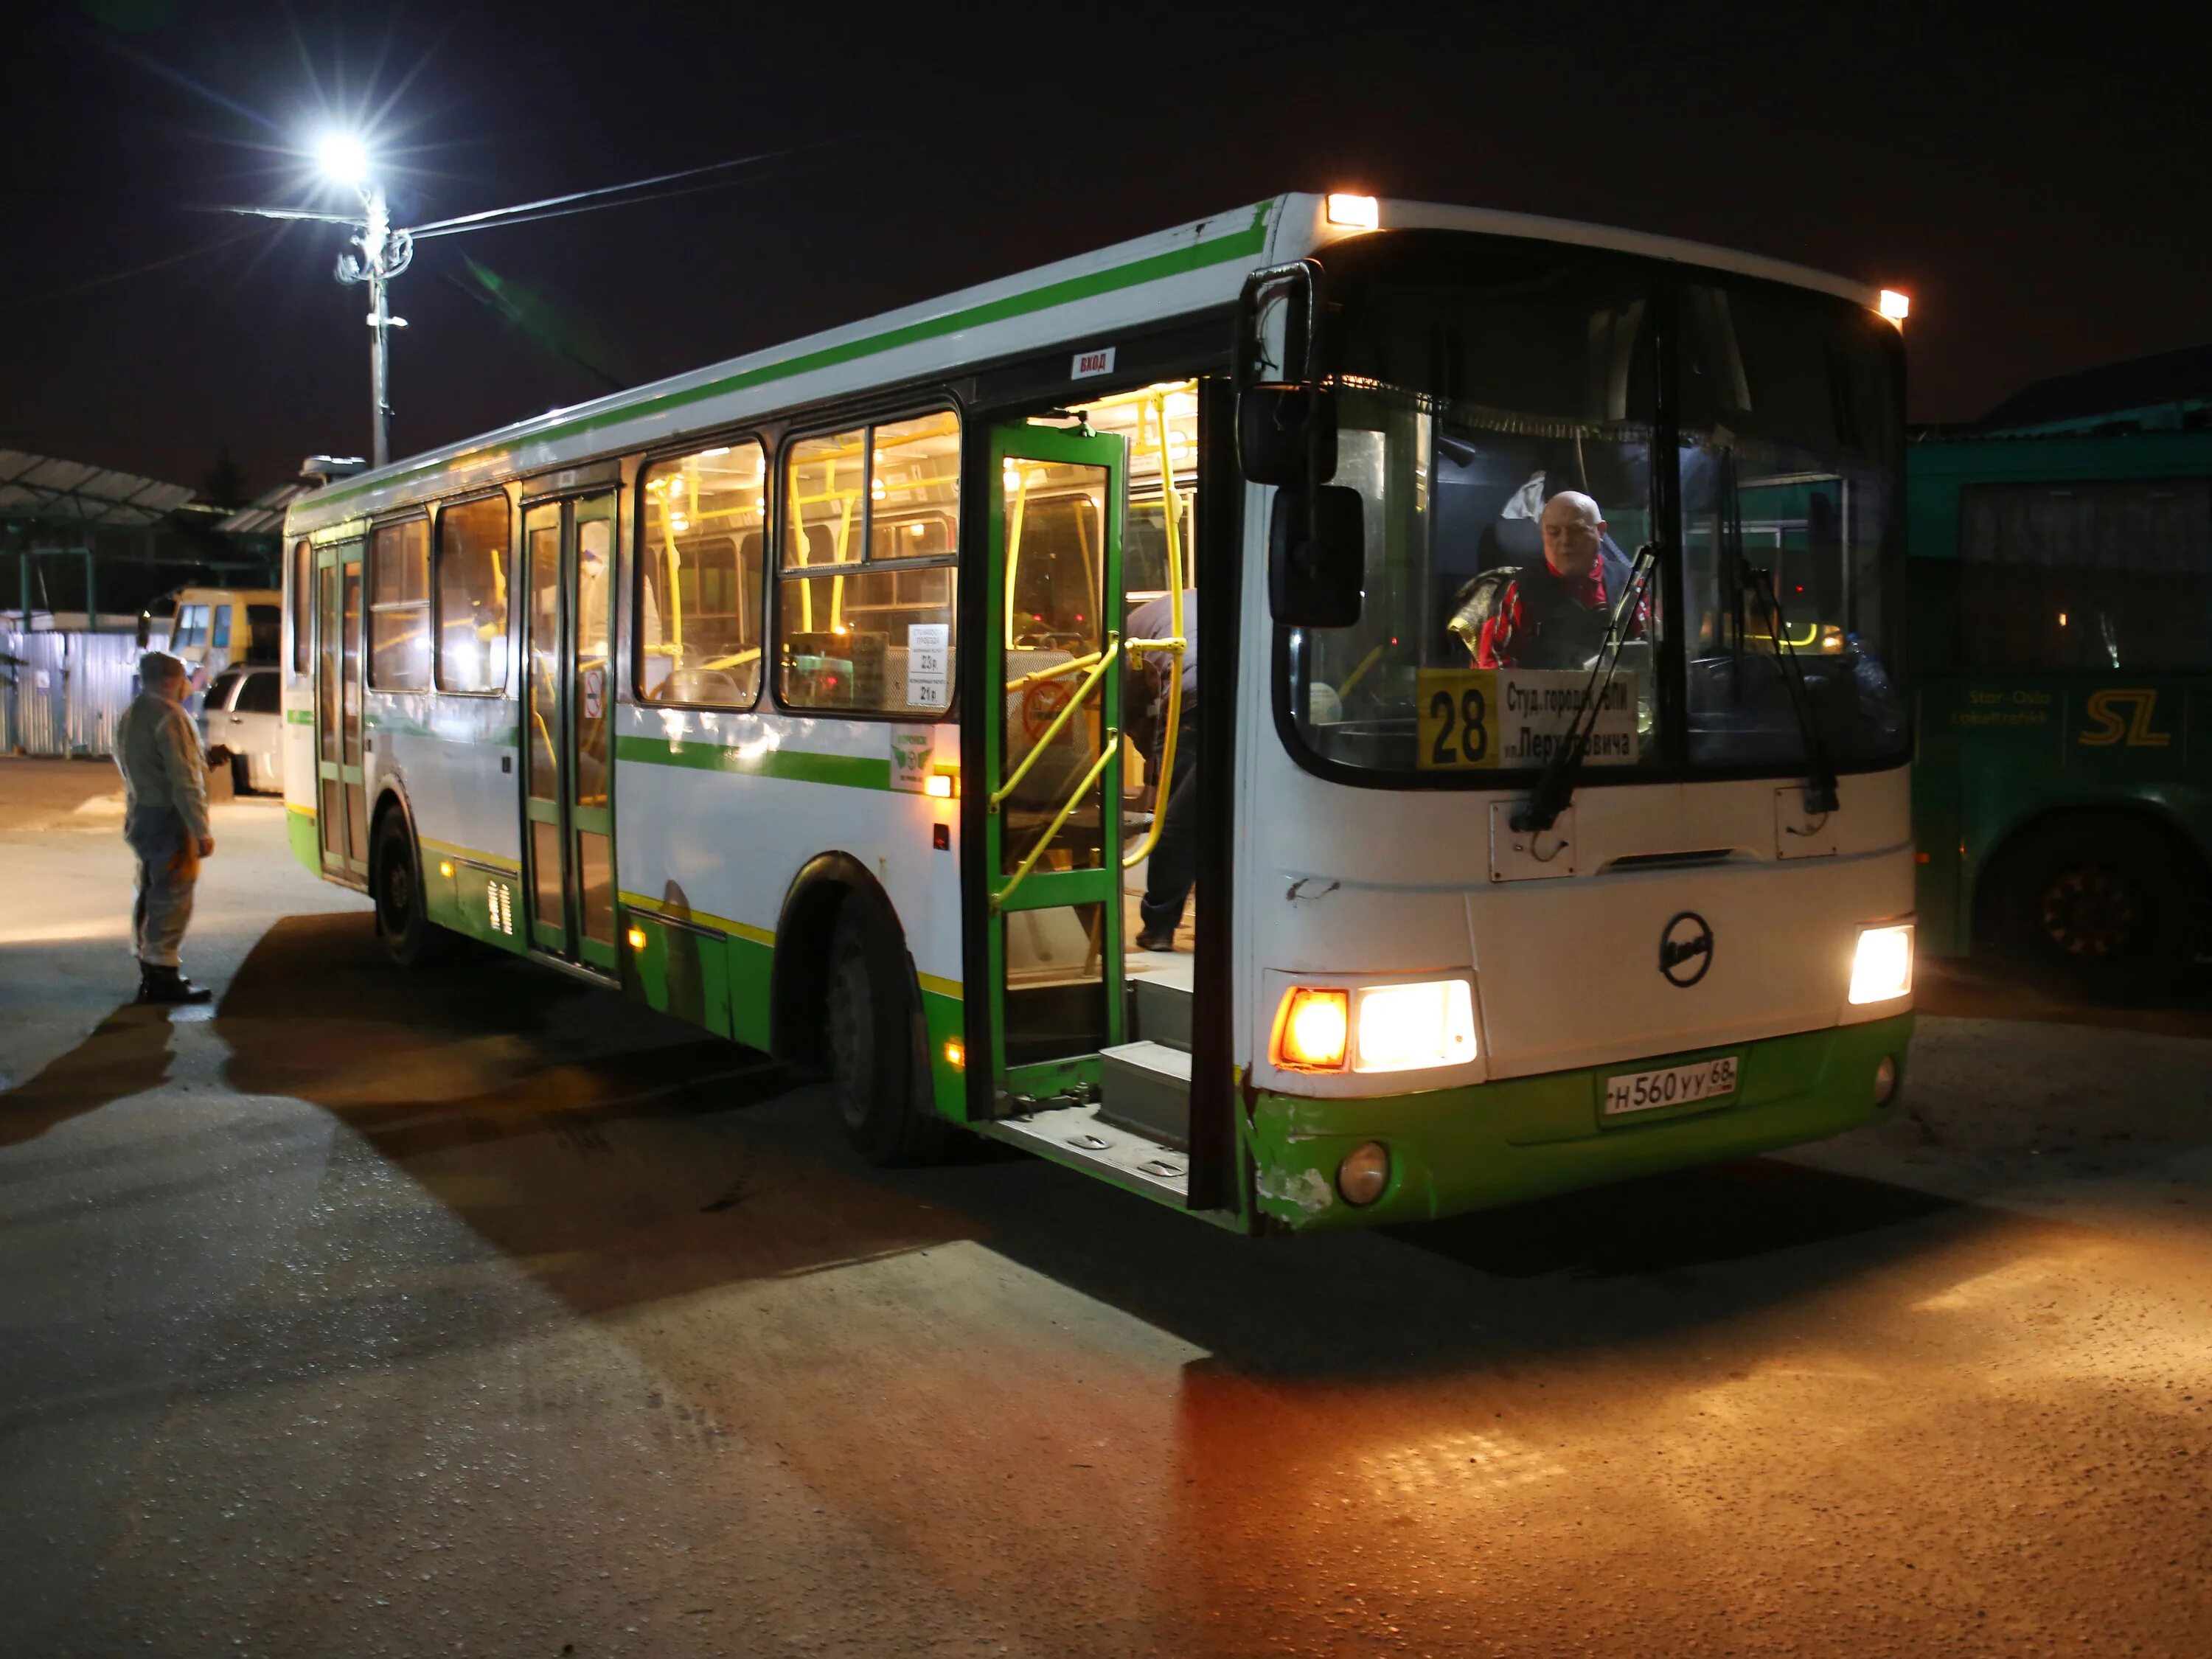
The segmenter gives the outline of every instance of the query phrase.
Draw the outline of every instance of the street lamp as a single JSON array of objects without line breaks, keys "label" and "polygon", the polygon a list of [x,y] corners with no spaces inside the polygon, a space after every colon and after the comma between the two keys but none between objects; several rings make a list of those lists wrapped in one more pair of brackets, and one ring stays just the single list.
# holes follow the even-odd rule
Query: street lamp
[{"label": "street lamp", "polygon": [[389,461],[389,330],[405,326],[405,319],[389,313],[386,284],[407,269],[414,253],[412,233],[392,228],[385,191],[374,174],[371,158],[361,139],[341,131],[326,134],[316,146],[317,161],[327,179],[358,191],[365,215],[348,249],[337,257],[334,274],[342,284],[368,283],[371,307],[366,320],[372,331],[372,465],[381,467]]}]

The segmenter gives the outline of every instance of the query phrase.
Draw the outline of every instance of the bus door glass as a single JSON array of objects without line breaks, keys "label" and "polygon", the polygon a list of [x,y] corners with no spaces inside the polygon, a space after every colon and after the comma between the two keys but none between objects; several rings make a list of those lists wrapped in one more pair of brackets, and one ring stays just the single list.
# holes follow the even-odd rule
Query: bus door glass
[{"label": "bus door glass", "polygon": [[362,698],[362,580],[363,543],[354,542],[318,550],[316,556],[318,811],[324,866],[330,872],[366,876],[368,858]]},{"label": "bus door glass", "polygon": [[1000,481],[989,520],[986,684],[1000,688],[981,710],[988,890],[973,924],[985,927],[993,995],[993,1078],[1005,1093],[1046,1097],[1096,1080],[1094,1055],[1121,1038],[1121,550],[1127,493],[1127,442],[1121,436],[1023,422],[993,433],[992,470]]},{"label": "bus door glass", "polygon": [[611,789],[613,685],[611,663],[616,501],[610,494],[532,506],[525,515],[526,663],[524,719],[526,852],[533,944],[541,950],[611,971],[616,967]]}]

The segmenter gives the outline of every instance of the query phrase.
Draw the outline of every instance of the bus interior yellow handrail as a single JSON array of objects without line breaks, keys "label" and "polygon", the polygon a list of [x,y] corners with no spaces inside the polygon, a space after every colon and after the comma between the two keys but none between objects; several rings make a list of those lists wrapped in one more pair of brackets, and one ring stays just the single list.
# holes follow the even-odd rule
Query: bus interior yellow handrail
[{"label": "bus interior yellow handrail", "polygon": [[[1154,808],[1149,825],[1136,848],[1124,854],[1121,867],[1129,869],[1149,857],[1156,848],[1164,824],[1168,796],[1171,792],[1182,712],[1183,663],[1188,647],[1183,605],[1184,590],[1178,517],[1180,504],[1168,447],[1165,397],[1157,395],[1150,400],[1162,477],[1164,538],[1170,610],[1170,638],[1132,643],[1133,653],[1153,653],[1170,657],[1165,729],[1162,736],[1159,772],[1155,783]],[[1140,404],[1139,426],[1141,437],[1144,425]]]},{"label": "bus interior yellow handrail", "polygon": [[991,905],[994,911],[1003,909],[1008,899],[1034,867],[1046,849],[1049,847],[1083,797],[1093,787],[1113,756],[1121,734],[1109,727],[1103,736],[1097,757],[1049,824],[1003,886],[991,896]]},{"label": "bus interior yellow handrail", "polygon": [[1120,654],[1118,636],[1109,634],[1109,641],[1085,680],[1037,739],[1018,765],[991,798],[988,805],[994,812],[1003,805],[1077,712],[1083,707]]}]

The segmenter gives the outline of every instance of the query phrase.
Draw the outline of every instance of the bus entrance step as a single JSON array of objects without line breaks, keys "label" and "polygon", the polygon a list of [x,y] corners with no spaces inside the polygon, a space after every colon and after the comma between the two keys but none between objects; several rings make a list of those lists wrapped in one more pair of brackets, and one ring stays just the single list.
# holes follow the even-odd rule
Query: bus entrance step
[{"label": "bus entrance step", "polygon": [[1101,1049],[1101,1102],[1097,1115],[1103,1121],[1187,1152],[1188,1146],[1188,1100],[1191,1058],[1187,1051],[1150,1040]]},{"label": "bus entrance step", "polygon": [[1192,1044],[1192,1010],[1191,957],[1147,954],[1141,959],[1145,965],[1127,975],[1134,1018],[1133,1030],[1142,1039],[1188,1053]]}]

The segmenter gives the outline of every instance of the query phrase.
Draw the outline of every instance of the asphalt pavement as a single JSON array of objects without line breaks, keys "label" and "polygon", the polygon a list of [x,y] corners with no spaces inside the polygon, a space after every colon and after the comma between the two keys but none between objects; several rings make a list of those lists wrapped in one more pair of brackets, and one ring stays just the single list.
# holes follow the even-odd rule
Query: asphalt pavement
[{"label": "asphalt pavement", "polygon": [[129,866],[102,766],[0,760],[0,1651],[10,1655],[2081,1655],[2212,1653],[2212,1012],[2087,1010],[1979,972],[1933,973],[1899,1120],[1801,1152],[1389,1232],[1303,1240],[1241,1240],[1036,1161],[996,1153],[893,1176],[847,1153],[821,1090],[766,1060],[530,965],[477,955],[410,975],[381,960],[363,902],[296,868],[274,801],[222,805],[186,963],[219,1001],[169,1013],[130,1006]]}]

